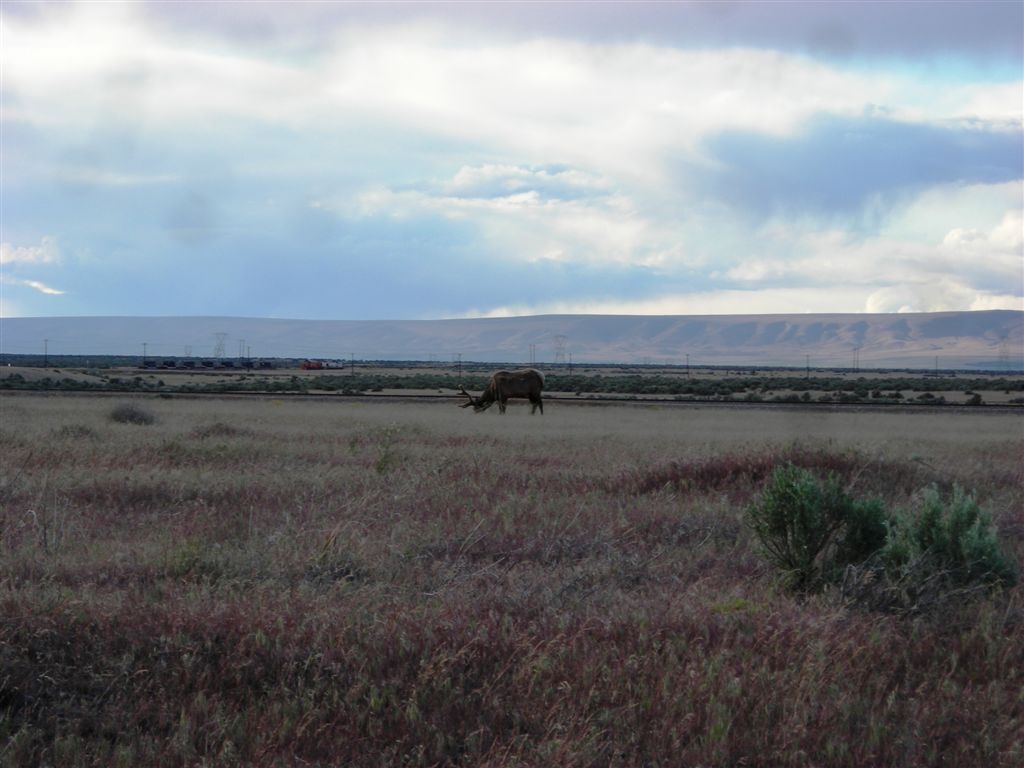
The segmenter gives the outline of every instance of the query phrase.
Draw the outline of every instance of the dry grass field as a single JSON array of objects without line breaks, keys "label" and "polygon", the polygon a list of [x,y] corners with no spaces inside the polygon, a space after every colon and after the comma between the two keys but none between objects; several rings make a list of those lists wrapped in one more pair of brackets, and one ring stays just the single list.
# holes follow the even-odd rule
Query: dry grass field
[{"label": "dry grass field", "polygon": [[391,402],[330,398],[141,397],[29,393],[0,395],[0,765],[691,766],[1024,765],[1024,602],[1020,586],[966,596],[935,611],[885,613],[853,603],[836,590],[804,597],[791,594],[760,555],[743,516],[773,467],[787,461],[841,477],[849,492],[910,508],[925,488],[967,487],[992,515],[1010,559],[1024,563],[1024,415],[980,409],[869,410],[779,409],[701,405],[549,405],[546,415],[531,417],[525,404],[479,415],[454,407],[459,401]]}]

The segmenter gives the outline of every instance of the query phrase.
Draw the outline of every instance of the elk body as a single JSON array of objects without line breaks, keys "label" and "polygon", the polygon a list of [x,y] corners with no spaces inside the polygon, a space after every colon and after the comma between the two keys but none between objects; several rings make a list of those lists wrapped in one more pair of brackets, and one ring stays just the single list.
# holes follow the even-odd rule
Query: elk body
[{"label": "elk body", "polygon": [[513,371],[498,371],[492,374],[488,384],[481,396],[477,397],[467,392],[464,387],[460,387],[460,392],[467,397],[469,401],[459,406],[464,408],[472,406],[477,413],[482,412],[497,401],[500,413],[505,413],[508,398],[528,398],[531,404],[531,414],[539,409],[543,415],[543,404],[541,394],[544,383],[543,374],[533,368]]}]

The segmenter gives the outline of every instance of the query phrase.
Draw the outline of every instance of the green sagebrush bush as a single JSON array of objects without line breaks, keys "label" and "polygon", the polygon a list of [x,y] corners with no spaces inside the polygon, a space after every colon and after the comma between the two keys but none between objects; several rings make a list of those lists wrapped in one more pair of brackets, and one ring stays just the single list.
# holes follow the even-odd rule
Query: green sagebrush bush
[{"label": "green sagebrush bush", "polygon": [[845,565],[862,561],[883,546],[886,540],[887,522],[884,506],[877,500],[856,500],[846,493],[838,477],[831,474],[823,481],[807,470],[788,463],[774,469],[757,501],[748,508],[747,520],[767,558],[784,572],[789,586],[800,591],[812,590],[835,578]]},{"label": "green sagebrush bush", "polygon": [[919,610],[928,605],[939,605],[950,595],[963,593],[964,588],[1016,583],[1016,569],[1002,551],[990,516],[980,508],[973,496],[957,486],[947,502],[935,487],[928,489],[917,508],[890,514],[879,499],[861,500],[849,496],[835,474],[821,480],[808,470],[788,464],[775,468],[757,500],[747,509],[747,520],[768,560],[784,572],[788,586],[798,591],[812,591],[837,583],[848,597],[867,606],[895,610]]},{"label": "green sagebrush bush", "polygon": [[930,575],[941,575],[945,581],[958,586],[980,583],[1014,584],[1016,580],[1015,567],[1000,548],[997,532],[988,513],[981,509],[973,495],[956,485],[947,503],[936,487],[932,486],[926,491],[916,512],[895,515],[891,523],[885,546],[881,553],[881,561],[891,578],[905,578],[909,572],[923,572]]}]

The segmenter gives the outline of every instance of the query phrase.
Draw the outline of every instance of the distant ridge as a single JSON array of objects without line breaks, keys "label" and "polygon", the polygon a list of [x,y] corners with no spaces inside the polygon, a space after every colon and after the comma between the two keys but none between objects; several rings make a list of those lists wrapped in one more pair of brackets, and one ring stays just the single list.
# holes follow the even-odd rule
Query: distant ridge
[{"label": "distant ridge", "polygon": [[0,319],[0,355],[44,354],[57,355],[148,355],[154,357],[213,357],[219,343],[225,357],[405,360],[470,361],[520,363],[594,363],[791,366],[837,367],[952,368],[1004,370],[1024,370],[1024,312],[1012,310],[902,314],[686,315],[658,316],[558,315],[473,319],[370,321],[274,319],[226,317],[68,317]]}]

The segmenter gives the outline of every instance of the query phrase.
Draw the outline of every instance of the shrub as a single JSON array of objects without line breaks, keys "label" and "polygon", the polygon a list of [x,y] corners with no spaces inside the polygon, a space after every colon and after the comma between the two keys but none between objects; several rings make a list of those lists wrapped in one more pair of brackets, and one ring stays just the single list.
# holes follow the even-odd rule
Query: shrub
[{"label": "shrub", "polygon": [[110,413],[110,419],[118,423],[127,424],[149,425],[156,423],[156,418],[154,414],[148,410],[134,403],[123,403],[114,407]]},{"label": "shrub", "polygon": [[916,510],[889,514],[880,500],[860,500],[849,497],[834,474],[823,481],[807,470],[788,463],[774,469],[757,501],[748,509],[747,518],[765,556],[785,573],[788,587],[806,592],[837,584],[844,599],[866,608],[914,614],[951,603],[991,586],[1016,584],[1016,568],[1001,550],[990,516],[979,507],[973,495],[956,486],[947,502],[935,487],[928,489]]},{"label": "shrub", "polygon": [[888,530],[888,514],[882,501],[878,499],[857,500],[848,498],[843,511],[845,519],[832,559],[833,574],[846,565],[859,563],[868,559],[885,544]]},{"label": "shrub", "polygon": [[937,488],[932,486],[923,497],[919,511],[915,514],[902,513],[893,520],[882,555],[882,561],[890,578],[905,579],[909,572],[920,574],[917,578],[938,578],[957,586],[978,583],[996,583],[1011,584],[1015,582],[1015,569],[1000,548],[997,534],[989,515],[980,508],[973,495],[956,486],[948,503],[944,502]]},{"label": "shrub", "polygon": [[759,498],[748,510],[747,519],[766,557],[784,572],[790,586],[803,592],[820,587],[837,576],[845,565],[862,561],[884,544],[886,532],[886,513],[880,501],[856,501],[845,492],[838,477],[831,473],[823,482],[807,470],[788,463],[774,470]]}]

